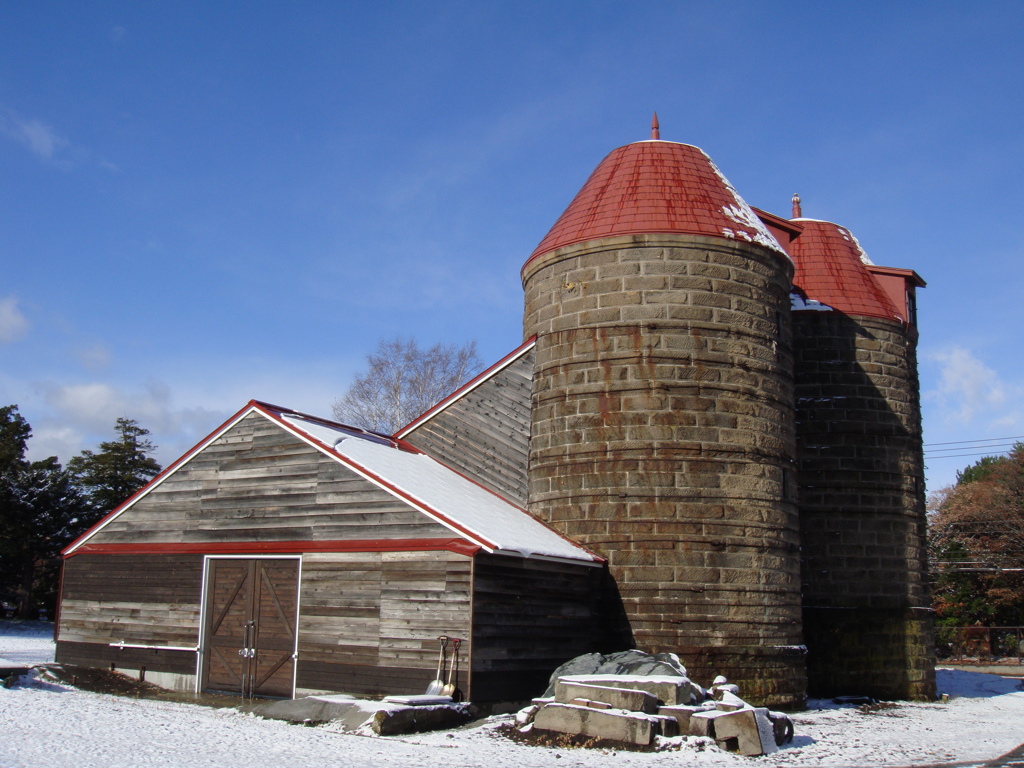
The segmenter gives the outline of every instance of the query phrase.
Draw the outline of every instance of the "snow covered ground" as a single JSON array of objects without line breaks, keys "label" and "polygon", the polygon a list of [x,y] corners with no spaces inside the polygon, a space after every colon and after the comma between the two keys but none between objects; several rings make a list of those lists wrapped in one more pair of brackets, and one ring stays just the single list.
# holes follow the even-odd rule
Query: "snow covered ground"
[{"label": "snow covered ground", "polygon": [[[401,737],[379,737],[346,733],[336,726],[302,727],[242,714],[235,710],[90,693],[33,679],[0,691],[0,765],[4,768],[171,766],[175,767],[244,765],[248,768],[406,766],[429,768],[527,768],[549,766],[564,768],[657,768],[670,765],[735,766],[750,764],[766,768],[825,766],[829,768],[981,763],[1006,753],[1024,741],[1024,694],[1017,681],[978,673],[946,670],[939,671],[939,691],[950,694],[949,703],[903,704],[868,715],[853,708],[824,707],[796,714],[796,739],[774,755],[747,759],[688,741],[676,751],[644,753],[556,749],[518,745],[496,735],[495,728],[506,719],[493,718],[480,725],[452,731]],[[0,621],[0,657],[22,663],[52,662],[51,624]]]}]

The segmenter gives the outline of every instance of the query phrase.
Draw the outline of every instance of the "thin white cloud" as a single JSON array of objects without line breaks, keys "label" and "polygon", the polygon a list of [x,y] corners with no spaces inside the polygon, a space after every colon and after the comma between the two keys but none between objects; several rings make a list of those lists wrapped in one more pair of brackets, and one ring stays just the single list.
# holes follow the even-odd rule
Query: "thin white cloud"
[{"label": "thin white cloud", "polygon": [[18,299],[13,295],[0,299],[0,342],[13,343],[23,338],[29,329],[30,325],[27,319],[18,308]]},{"label": "thin white cloud", "polygon": [[0,134],[25,146],[35,155],[42,160],[49,162],[56,160],[59,153],[70,145],[69,141],[58,133],[51,127],[36,119],[26,119],[8,110],[6,114],[0,115]]},{"label": "thin white cloud", "polygon": [[88,347],[75,350],[75,355],[83,366],[87,369],[93,371],[101,371],[107,369],[111,362],[112,356],[108,347],[102,343],[97,343]]},{"label": "thin white cloud", "polygon": [[[157,447],[154,456],[165,466],[178,459],[253,397],[330,418],[330,403],[342,393],[363,360],[340,356],[296,364],[292,361],[240,359],[214,364],[201,360],[168,362],[167,367],[174,370],[147,381],[126,378],[126,374],[98,374],[86,380],[27,380],[0,365],[0,404],[17,403],[23,415],[34,431],[28,447],[28,459],[35,460],[55,455],[64,463],[84,449],[96,450],[101,442],[113,439],[117,417],[131,418],[150,431],[150,439]],[[92,350],[102,358],[105,349]]]},{"label": "thin white cloud", "polygon": [[939,364],[941,369],[937,387],[925,393],[925,397],[936,406],[938,415],[943,421],[964,424],[982,422],[986,425],[1010,425],[1020,417],[1011,407],[1020,388],[1003,381],[999,374],[976,357],[971,351],[961,347],[955,346],[927,355],[927,358]]},{"label": "thin white cloud", "polygon": [[164,383],[152,382],[132,390],[121,389],[109,383],[93,382],[76,384],[38,384],[34,387],[42,402],[36,402],[30,422],[34,433],[29,445],[29,458],[34,459],[55,455],[65,462],[85,448],[95,450],[99,443],[113,438],[116,420],[121,417],[129,418],[150,431],[152,441],[157,444],[156,457],[164,464],[170,463],[228,416],[231,412],[199,407],[181,407],[176,404],[169,387]]}]

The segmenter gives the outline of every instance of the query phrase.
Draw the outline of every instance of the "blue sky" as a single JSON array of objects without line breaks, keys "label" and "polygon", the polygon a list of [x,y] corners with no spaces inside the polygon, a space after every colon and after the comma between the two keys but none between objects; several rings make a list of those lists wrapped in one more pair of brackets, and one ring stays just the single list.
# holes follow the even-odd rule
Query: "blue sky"
[{"label": "blue sky", "polygon": [[[151,430],[159,460],[167,464],[253,397],[325,416],[379,339],[413,335],[423,344],[476,340],[487,363],[498,359],[521,341],[521,265],[600,160],[615,147],[648,137],[651,112],[658,110],[663,138],[703,147],[749,203],[785,216],[796,191],[807,215],[850,227],[875,263],[915,269],[929,284],[920,294],[920,366],[927,444],[1024,435],[1021,305],[1024,300],[1024,4],[1017,2],[549,2],[47,3],[0,4],[0,403],[16,403],[33,427],[32,458],[56,453],[63,460],[110,437],[117,416],[132,417]],[[973,457],[940,458],[932,447],[928,457],[930,490],[948,483]]]}]

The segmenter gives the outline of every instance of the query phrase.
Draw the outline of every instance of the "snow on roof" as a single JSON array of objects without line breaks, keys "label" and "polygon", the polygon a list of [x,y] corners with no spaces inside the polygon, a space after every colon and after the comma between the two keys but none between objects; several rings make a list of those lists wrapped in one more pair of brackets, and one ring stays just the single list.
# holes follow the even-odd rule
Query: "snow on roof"
[{"label": "snow on roof", "polygon": [[525,557],[546,557],[599,563],[601,559],[568,540],[521,509],[423,453],[399,441],[302,414],[261,406],[260,410],[278,420],[328,454],[336,456],[368,479],[409,502],[441,523],[493,551],[519,554]]},{"label": "snow on roof", "polygon": [[649,233],[675,233],[711,236],[755,243],[771,249],[788,258],[788,254],[706,154],[695,146],[659,140],[634,142],[614,150],[600,163],[527,261],[564,246],[607,237]]},{"label": "snow on roof", "polygon": [[868,266],[874,266],[874,264],[863,249],[858,240],[849,229],[824,220],[800,217],[789,220],[793,222],[809,222],[813,224],[822,224],[829,225],[834,228],[843,239],[851,243],[858,253],[862,263]]}]

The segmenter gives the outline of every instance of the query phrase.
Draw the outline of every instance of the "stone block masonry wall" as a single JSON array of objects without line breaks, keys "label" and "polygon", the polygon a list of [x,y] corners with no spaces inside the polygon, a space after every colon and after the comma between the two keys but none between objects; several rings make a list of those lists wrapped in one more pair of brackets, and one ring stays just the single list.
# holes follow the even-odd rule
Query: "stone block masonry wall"
[{"label": "stone block masonry wall", "polygon": [[789,344],[789,289],[793,266],[781,255],[759,246],[713,238],[679,235],[635,235],[572,245],[534,259],[525,268],[525,336],[537,335],[532,414],[529,490],[530,510],[568,536],[606,557],[633,643],[642,650],[680,652],[696,677],[724,673],[753,700],[777,706],[802,704],[806,683],[802,650],[797,517],[792,474],[794,447],[792,359]]},{"label": "stone block masonry wall", "polygon": [[808,651],[809,691],[813,697],[855,693],[885,698],[933,698],[935,694],[933,643],[926,571],[926,543],[920,406],[916,359],[917,331],[895,319],[851,318],[838,312],[793,312],[794,316],[800,518],[803,553],[804,632]]}]

